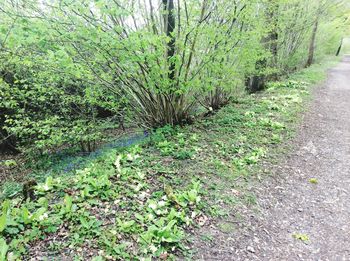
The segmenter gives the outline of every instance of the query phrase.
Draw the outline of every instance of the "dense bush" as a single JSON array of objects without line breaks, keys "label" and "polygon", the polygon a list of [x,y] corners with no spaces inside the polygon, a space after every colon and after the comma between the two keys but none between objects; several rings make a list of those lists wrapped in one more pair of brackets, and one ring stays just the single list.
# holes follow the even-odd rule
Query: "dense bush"
[{"label": "dense bush", "polygon": [[[20,149],[43,152],[68,144],[78,145],[84,150],[89,151],[93,150],[96,142],[100,140],[104,129],[117,126],[116,121],[112,116],[118,114],[119,105],[113,95],[105,93],[103,89],[77,78],[69,77],[55,76],[52,71],[46,71],[47,61],[40,64],[29,64],[24,61],[16,62],[16,67],[12,67],[11,72],[7,66],[6,77],[0,80],[1,90],[0,110],[5,112],[1,119],[1,125],[2,133],[12,138],[11,146]],[[34,59],[29,54],[25,59]]]}]

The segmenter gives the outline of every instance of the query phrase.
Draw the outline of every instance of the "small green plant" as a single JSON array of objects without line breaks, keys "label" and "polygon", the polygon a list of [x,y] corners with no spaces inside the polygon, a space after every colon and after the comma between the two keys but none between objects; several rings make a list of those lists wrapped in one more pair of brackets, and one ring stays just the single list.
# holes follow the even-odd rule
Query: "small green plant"
[{"label": "small green plant", "polygon": [[164,141],[162,141],[157,144],[157,147],[160,149],[161,155],[166,156],[171,155],[175,150],[175,144],[172,142],[170,142],[166,140]]},{"label": "small green plant", "polygon": [[309,181],[311,184],[318,184],[318,179],[314,178],[310,178]]},{"label": "small green plant", "polygon": [[154,225],[150,226],[147,231],[140,236],[144,242],[148,245],[151,244],[155,244],[160,245],[168,243],[176,243],[181,241],[184,235],[183,231],[179,229],[179,227],[175,224],[177,224],[177,220],[172,220],[168,223],[167,224],[166,219],[162,218],[154,222]]},{"label": "small green plant", "polygon": [[135,232],[137,230],[136,223],[134,220],[124,221],[123,221],[119,218],[116,219],[118,225],[118,229],[122,232],[126,233]]},{"label": "small green plant", "polygon": [[173,154],[175,159],[183,160],[188,159],[190,159],[194,154],[194,152],[193,151],[189,151],[184,149],[182,149],[178,151]]},{"label": "small green plant", "polygon": [[2,191],[0,194],[0,200],[8,198],[11,198],[15,196],[21,192],[22,192],[23,187],[22,184],[15,182],[5,182],[2,186]]},{"label": "small green plant", "polygon": [[260,121],[259,121],[262,126],[271,128],[272,129],[276,130],[280,130],[285,128],[284,124],[267,118],[261,118]]},{"label": "small green plant", "polygon": [[307,234],[295,233],[293,235],[294,238],[302,241],[305,242],[309,241],[309,236]]},{"label": "small green plant", "polygon": [[256,148],[258,149],[254,149],[251,153],[244,157],[244,160],[246,164],[257,164],[260,159],[263,158],[266,154],[266,149],[264,148]]},{"label": "small green plant", "polygon": [[13,168],[17,166],[17,162],[15,160],[11,159],[9,160],[5,160],[3,164],[5,166],[9,168]]},{"label": "small green plant", "polygon": [[276,134],[272,134],[271,141],[272,144],[277,144],[282,142],[283,141],[283,137],[280,135]]},{"label": "small green plant", "polygon": [[190,136],[186,136],[184,133],[180,133],[172,134],[172,132],[166,129],[167,135],[162,134],[163,132],[157,133],[163,137],[162,141],[158,135],[157,139],[160,140],[156,143],[156,147],[159,149],[162,156],[171,156],[175,159],[182,160],[191,159],[196,152],[196,148],[194,144],[198,141],[198,137],[194,134]]},{"label": "small green plant", "polygon": [[48,178],[47,176],[45,183],[37,185],[37,190],[40,192],[44,192],[44,193],[52,189],[53,187],[53,179],[50,175]]}]

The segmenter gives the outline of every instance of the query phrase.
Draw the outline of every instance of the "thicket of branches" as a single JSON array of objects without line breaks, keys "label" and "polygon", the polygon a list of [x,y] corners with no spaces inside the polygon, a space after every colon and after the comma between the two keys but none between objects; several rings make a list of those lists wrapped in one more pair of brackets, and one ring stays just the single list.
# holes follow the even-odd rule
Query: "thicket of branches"
[{"label": "thicket of branches", "polygon": [[189,123],[200,113],[219,109],[245,88],[253,92],[262,88],[266,81],[275,79],[292,71],[311,64],[325,54],[335,54],[348,24],[347,7],[345,1],[317,0],[308,1],[300,0],[144,0],[0,0],[0,129],[1,149],[16,151],[28,148],[43,152],[65,144],[80,144],[83,150],[92,150],[96,141],[100,141],[105,129],[119,125],[123,127],[124,118],[137,119],[137,124],[146,128]]}]

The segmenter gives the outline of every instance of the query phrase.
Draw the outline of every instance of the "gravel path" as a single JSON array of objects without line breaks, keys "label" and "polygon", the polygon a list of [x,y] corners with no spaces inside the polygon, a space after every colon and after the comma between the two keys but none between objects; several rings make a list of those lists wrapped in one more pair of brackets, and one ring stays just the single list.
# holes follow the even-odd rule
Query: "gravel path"
[{"label": "gravel path", "polygon": [[[329,71],[329,76],[325,85],[314,92],[315,97],[309,112],[305,116],[303,123],[294,142],[296,150],[288,156],[285,161],[275,168],[275,177],[266,179],[257,189],[258,201],[262,214],[251,213],[244,226],[231,234],[226,235],[226,239],[221,238],[208,249],[200,249],[198,259],[203,260],[340,260],[350,261],[350,56],[345,58],[337,67]],[[293,235],[309,238],[305,241],[296,239]],[[309,182],[313,177],[317,184]]]}]

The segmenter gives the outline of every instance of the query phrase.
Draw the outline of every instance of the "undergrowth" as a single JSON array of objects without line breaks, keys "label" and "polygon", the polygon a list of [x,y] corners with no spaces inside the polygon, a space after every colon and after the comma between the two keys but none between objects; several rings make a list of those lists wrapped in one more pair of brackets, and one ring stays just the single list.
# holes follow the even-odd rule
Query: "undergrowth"
[{"label": "undergrowth", "polygon": [[[310,83],[314,84],[317,79],[323,79],[324,71],[331,64],[327,62],[324,66],[316,65],[281,82],[271,83],[265,92],[236,99],[216,114],[183,128],[165,127],[157,130],[147,142],[121,149],[110,149],[89,163],[86,167],[72,171],[72,175],[65,176],[49,175],[45,181],[29,189],[34,191],[27,193],[32,200],[21,197],[3,200],[0,215],[0,260],[19,260],[30,257],[38,259],[112,260],[151,260],[155,258],[171,260],[178,256],[191,257],[191,236],[195,235],[196,227],[207,226],[211,223],[229,216],[231,211],[241,205],[254,205],[257,197],[246,190],[246,184],[262,170],[262,162],[269,160],[280,153],[281,144],[292,137],[301,114],[310,95]],[[226,223],[220,226],[226,232],[232,230]],[[211,237],[201,235],[204,241]]]}]

